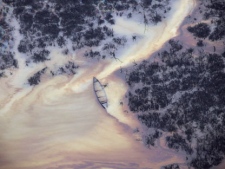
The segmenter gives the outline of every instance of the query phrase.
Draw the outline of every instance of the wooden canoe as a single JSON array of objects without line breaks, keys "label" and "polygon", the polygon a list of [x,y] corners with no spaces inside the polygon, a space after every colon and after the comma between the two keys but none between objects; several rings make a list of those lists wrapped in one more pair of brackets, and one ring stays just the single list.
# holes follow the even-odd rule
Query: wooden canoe
[{"label": "wooden canoe", "polygon": [[108,102],[107,97],[105,92],[104,87],[99,81],[97,78],[93,77],[93,88],[97,99],[101,106],[105,109],[107,108],[108,104]]}]

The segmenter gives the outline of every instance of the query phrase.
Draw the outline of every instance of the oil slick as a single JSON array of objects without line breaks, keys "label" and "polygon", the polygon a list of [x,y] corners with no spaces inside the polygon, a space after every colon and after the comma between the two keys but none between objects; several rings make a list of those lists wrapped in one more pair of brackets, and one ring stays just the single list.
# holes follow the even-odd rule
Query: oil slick
[{"label": "oil slick", "polygon": [[[139,25],[134,22],[124,21],[119,21],[114,30],[119,34],[125,31],[132,36],[134,33],[144,38],[138,40],[128,48],[121,51],[120,59],[122,63],[111,60],[104,61],[94,64],[85,62],[85,60],[77,55],[75,57],[80,66],[80,72],[72,78],[63,75],[52,78],[47,74],[42,77],[42,82],[38,85],[34,87],[23,86],[19,83],[20,77],[27,78],[27,74],[38,68],[30,68],[24,76],[22,70],[14,73],[13,79],[3,79],[0,85],[1,94],[0,99],[0,134],[0,169],[53,169],[74,168],[78,169],[99,168],[133,169],[142,168],[152,168],[156,169],[164,165],[176,162],[183,163],[185,159],[181,154],[165,148],[159,144],[158,146],[147,150],[141,143],[136,141],[131,129],[133,129],[139,125],[137,121],[130,116],[123,112],[119,102],[126,92],[126,86],[123,81],[113,73],[122,66],[126,66],[132,63],[133,60],[138,61],[148,58],[151,54],[157,50],[169,39],[177,35],[177,30],[184,19],[191,11],[194,7],[194,0],[178,0],[173,2],[173,7],[168,17],[164,22],[157,25],[152,25],[144,32],[145,25]],[[95,96],[92,90],[92,78],[97,76],[104,84],[104,81],[109,83],[109,87],[105,88],[109,104],[107,110],[101,108],[96,101]],[[60,54],[54,51],[54,55],[58,58],[65,58],[64,56],[58,57]],[[40,64],[39,68],[47,66]],[[130,127],[131,128],[124,127],[123,123]],[[74,57],[67,57],[68,61]]]}]

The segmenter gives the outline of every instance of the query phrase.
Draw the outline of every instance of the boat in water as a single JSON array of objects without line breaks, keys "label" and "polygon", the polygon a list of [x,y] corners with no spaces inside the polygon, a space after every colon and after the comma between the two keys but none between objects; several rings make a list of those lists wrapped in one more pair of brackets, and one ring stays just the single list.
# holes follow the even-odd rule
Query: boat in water
[{"label": "boat in water", "polygon": [[108,102],[107,97],[105,92],[104,87],[99,81],[97,78],[93,77],[93,88],[96,96],[99,102],[104,109],[106,109],[108,106]]}]

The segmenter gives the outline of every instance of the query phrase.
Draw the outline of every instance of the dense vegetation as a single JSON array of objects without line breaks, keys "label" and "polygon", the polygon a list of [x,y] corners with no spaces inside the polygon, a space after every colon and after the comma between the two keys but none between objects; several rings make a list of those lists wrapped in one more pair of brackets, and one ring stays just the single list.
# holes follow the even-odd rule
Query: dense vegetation
[{"label": "dense vegetation", "polygon": [[208,24],[204,23],[200,23],[192,27],[188,27],[188,31],[192,33],[193,33],[194,36],[201,38],[207,38],[209,36],[210,32],[210,28]]},{"label": "dense vegetation", "polygon": [[166,138],[167,146],[177,150],[181,150],[186,152],[189,165],[197,169],[207,169],[220,163],[225,154],[225,85],[225,56],[212,53],[206,53],[202,52],[198,54],[198,57],[193,57],[194,49],[184,49],[180,43],[174,40],[169,40],[169,49],[158,53],[157,62],[144,61],[133,69],[129,74],[127,81],[130,87],[128,98],[130,110],[137,114],[138,118],[143,124],[149,128],[155,129],[155,131],[147,135],[145,139],[145,143],[154,146],[155,140],[161,137],[162,133],[171,133]]},{"label": "dense vegetation", "polygon": [[[165,18],[166,14],[170,9],[170,0],[95,0],[70,0],[66,1],[60,0],[49,0],[45,1],[41,0],[2,0],[4,8],[1,12],[1,25],[0,34],[1,38],[0,42],[1,48],[0,55],[0,69],[2,70],[13,66],[17,68],[17,63],[14,59],[14,55],[8,47],[10,45],[15,45],[9,41],[13,38],[11,34],[11,27],[15,23],[10,21],[15,18],[19,24],[19,32],[23,37],[20,41],[18,47],[18,51],[26,56],[26,65],[43,62],[51,60],[49,47],[55,47],[62,50],[60,51],[65,55],[71,54],[82,48],[85,48],[84,56],[90,58],[105,59],[106,57],[110,57],[119,60],[117,57],[117,50],[119,46],[123,46],[127,43],[128,39],[132,40],[132,37],[128,37],[115,35],[112,25],[116,22],[115,17],[121,17],[128,19],[135,17],[145,24],[153,23],[156,24]],[[53,76],[59,74],[66,74],[71,75],[76,73],[77,66],[70,63],[67,65],[62,66],[57,70],[49,70]],[[39,82],[40,73],[36,73],[32,78],[28,80],[31,85],[38,84]],[[4,75],[4,72],[0,72],[0,77]],[[5,21],[6,15],[9,20]]]},{"label": "dense vegetation", "polygon": [[33,76],[28,79],[28,81],[29,85],[34,86],[39,84],[41,80],[41,75],[45,73],[43,72],[45,72],[47,68],[45,68],[35,73]]},{"label": "dense vegetation", "polygon": [[[199,8],[200,17],[211,22],[197,22],[187,28],[189,32],[193,34],[197,40],[197,49],[187,48],[185,49],[179,41],[171,40],[167,43],[168,50],[160,51],[156,57],[157,62],[144,61],[135,67],[127,76],[127,82],[130,88],[128,95],[128,101],[130,110],[137,114],[138,119],[148,128],[151,129],[148,134],[144,136],[144,142],[149,146],[154,146],[156,139],[159,139],[163,134],[167,133],[165,138],[168,147],[180,151],[184,151],[187,155],[186,159],[188,165],[196,169],[208,169],[219,164],[223,160],[225,153],[225,89],[224,85],[225,81],[225,51],[220,54],[215,52],[215,46],[213,52],[209,53],[204,52],[205,40],[218,41],[224,40],[225,34],[225,2],[221,0],[207,1],[201,0]],[[174,166],[164,166],[171,169]],[[194,18],[195,22],[198,19]]]},{"label": "dense vegetation", "polygon": [[6,17],[9,10],[8,8],[2,7],[0,10],[0,77],[4,75],[4,70],[8,68],[15,67],[17,68],[18,67],[17,62],[14,58],[13,54],[11,49],[12,49],[13,46],[12,45],[14,40],[12,37],[12,33],[13,29],[7,22]]},{"label": "dense vegetation", "polygon": [[[158,23],[165,17],[166,13],[170,10],[169,3],[170,0],[158,0],[154,1],[140,0],[142,1],[134,0],[104,0],[106,1],[98,0],[70,0],[66,2],[61,0],[50,0],[46,1],[38,0],[20,0],[16,1],[8,0],[3,0],[3,2],[13,9],[14,16],[16,17],[20,24],[20,33],[25,37],[21,40],[18,48],[19,52],[27,54],[29,57],[27,63],[32,62],[38,63],[49,60],[49,52],[47,48],[49,46],[59,46],[65,54],[67,54],[83,47],[90,47],[90,50],[86,51],[85,56],[93,58],[106,58],[107,55],[115,58],[116,52],[116,46],[121,45],[115,42],[115,38],[119,43],[124,37],[116,37],[110,25],[115,24],[115,17],[117,16],[121,17],[132,18],[132,14],[138,15],[140,19],[146,24],[151,23]],[[94,49],[102,44],[102,41],[103,43],[102,49]],[[72,48],[69,47],[68,43],[72,44]],[[105,52],[108,55],[101,54]],[[107,39],[107,43],[103,41]]]},{"label": "dense vegetation", "polygon": [[172,164],[170,165],[164,166],[160,169],[180,169],[179,165],[177,164]]},{"label": "dense vegetation", "polygon": [[211,18],[213,18],[212,21],[215,26],[214,30],[212,32],[209,37],[209,39],[213,41],[223,39],[225,36],[225,1],[221,0],[213,0],[215,1],[210,1],[210,3],[206,5],[207,9],[204,14],[204,15],[206,19]]},{"label": "dense vegetation", "polygon": [[[225,1],[221,0],[217,0],[211,1],[199,0],[201,1],[201,5],[199,8],[200,13],[202,13],[204,21],[205,20],[210,20],[211,22],[211,24],[205,23],[199,23],[196,25],[192,27],[191,26],[189,27],[188,28],[189,31],[194,34],[194,36],[201,38],[209,38],[209,40],[214,41],[220,40],[224,38],[225,36]],[[212,26],[212,30],[209,29],[210,27],[209,28],[210,24]]]}]

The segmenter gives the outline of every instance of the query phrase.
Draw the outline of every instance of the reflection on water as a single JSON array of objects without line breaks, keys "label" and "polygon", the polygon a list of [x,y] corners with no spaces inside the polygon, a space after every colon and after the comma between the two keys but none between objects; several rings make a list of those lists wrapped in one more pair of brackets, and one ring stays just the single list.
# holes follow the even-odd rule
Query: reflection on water
[{"label": "reflection on water", "polygon": [[[20,59],[20,68],[18,72],[14,72],[12,79],[2,79],[0,90],[1,94],[0,99],[0,150],[0,168],[5,169],[47,168],[51,169],[60,168],[118,168],[158,168],[162,165],[174,162],[183,162],[183,156],[173,151],[159,145],[157,148],[147,149],[139,142],[135,140],[132,130],[140,124],[129,114],[124,113],[123,107],[119,103],[126,91],[126,83],[113,73],[122,66],[128,66],[133,60],[138,61],[149,57],[151,53],[155,52],[168,40],[176,35],[176,31],[183,20],[194,6],[194,1],[185,0],[174,2],[174,7],[170,15],[166,21],[158,25],[149,27],[148,31],[144,32],[144,25],[139,24],[118,19],[117,25],[113,29],[119,34],[125,32],[131,35],[136,32],[141,38],[134,43],[130,43],[130,47],[120,51],[120,59],[122,63],[112,60],[97,62],[89,62],[83,58],[75,57],[76,62],[80,65],[79,73],[73,77],[60,76],[52,78],[49,74],[45,74],[40,84],[34,87],[30,87],[21,83],[21,79],[26,79],[37,70],[47,66],[54,66],[58,61],[66,62],[74,58],[74,56],[66,58],[57,53],[57,49],[52,53],[54,59],[50,62],[33,67],[26,67]],[[92,87],[92,77],[96,77],[103,82],[110,83],[106,90],[109,101],[109,106],[107,111],[100,106],[95,97]]]}]

